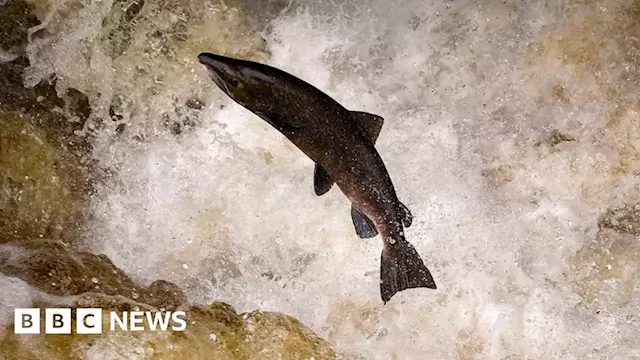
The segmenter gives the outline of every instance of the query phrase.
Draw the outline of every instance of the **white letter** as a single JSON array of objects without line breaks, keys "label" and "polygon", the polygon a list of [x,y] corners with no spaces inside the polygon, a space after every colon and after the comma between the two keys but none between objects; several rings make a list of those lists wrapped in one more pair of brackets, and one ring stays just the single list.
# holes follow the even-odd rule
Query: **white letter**
[{"label": "white letter", "polygon": [[14,312],[14,334],[40,334],[40,308],[16,308]]},{"label": "white letter", "polygon": [[175,331],[184,331],[186,327],[186,320],[184,319],[186,315],[184,311],[176,311],[171,314],[172,321],[181,325],[179,326],[172,326],[172,330]]},{"label": "white letter", "polygon": [[168,326],[170,317],[170,313],[165,313],[163,318],[163,314],[160,312],[156,312],[152,320],[152,313],[150,312],[146,312],[146,314],[150,330],[155,331],[158,323],[160,324],[160,329],[163,331],[167,331]]},{"label": "white letter", "polygon": [[76,334],[102,334],[102,309],[98,308],[77,308],[76,311]]},{"label": "white letter", "polygon": [[52,334],[71,334],[71,308],[46,308],[45,311],[45,333]]},{"label": "white letter", "polygon": [[117,322],[121,330],[126,331],[127,331],[127,311],[123,311],[122,319],[120,319],[118,315],[115,311],[111,311],[110,314],[110,331],[115,331],[115,326]]},{"label": "white letter", "polygon": [[144,330],[144,326],[136,326],[136,323],[141,324],[145,323],[144,322],[144,313],[140,311],[134,311],[130,313],[130,330],[133,331],[142,331]]}]

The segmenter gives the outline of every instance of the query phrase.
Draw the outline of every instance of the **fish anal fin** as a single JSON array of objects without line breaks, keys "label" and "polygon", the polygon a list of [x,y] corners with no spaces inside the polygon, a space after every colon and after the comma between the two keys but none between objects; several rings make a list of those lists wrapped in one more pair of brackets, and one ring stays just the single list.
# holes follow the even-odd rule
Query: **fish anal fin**
[{"label": "fish anal fin", "polygon": [[372,220],[354,206],[352,204],[351,210],[351,214],[353,223],[357,234],[359,238],[365,239],[372,238],[376,236],[378,232]]}]

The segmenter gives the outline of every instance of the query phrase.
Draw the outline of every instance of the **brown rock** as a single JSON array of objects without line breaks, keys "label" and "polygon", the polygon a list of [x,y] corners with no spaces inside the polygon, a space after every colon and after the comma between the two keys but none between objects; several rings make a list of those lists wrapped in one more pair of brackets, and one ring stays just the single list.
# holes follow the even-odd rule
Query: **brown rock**
[{"label": "brown rock", "polygon": [[81,240],[84,217],[85,200],[91,186],[91,179],[86,167],[82,162],[80,157],[66,150],[45,131],[34,124],[34,119],[28,116],[0,112],[0,243],[12,241],[23,242],[40,238],[65,239],[66,244],[77,243]]},{"label": "brown rock", "polygon": [[78,295],[88,292],[93,292],[108,295],[119,295],[138,301],[147,303],[153,307],[171,309],[186,301],[186,297],[178,287],[168,282],[160,280],[153,283],[147,288],[138,286],[123,272],[114,266],[107,256],[102,254],[96,255],[85,252],[73,252],[61,242],[41,240],[20,244],[5,244],[0,246],[0,272],[10,276],[15,276],[46,293],[59,296]]},{"label": "brown rock", "polygon": [[40,22],[33,13],[35,7],[25,1],[17,0],[8,0],[0,3],[0,34],[3,34],[0,38],[0,49],[10,53],[19,55],[23,52],[27,42],[27,32],[29,28],[36,25]]},{"label": "brown rock", "polygon": [[[283,314],[255,312],[238,315],[231,306],[218,302],[208,306],[185,306],[180,309],[185,311],[187,324],[184,331],[168,330],[125,332],[117,328],[114,332],[110,330],[108,310],[119,312],[132,310],[147,311],[154,309],[126,298],[87,294],[74,302],[71,307],[103,307],[103,333],[99,335],[76,335],[74,321],[71,335],[13,335],[10,327],[6,327],[5,336],[0,341],[0,355],[12,359],[81,360],[98,354],[104,358],[121,359],[136,359],[179,360],[183,359],[248,360],[274,360],[287,359],[314,360],[335,359],[335,354],[328,343],[315,335],[297,320]],[[64,307],[69,305],[48,303],[41,306],[53,307],[57,306]]]}]

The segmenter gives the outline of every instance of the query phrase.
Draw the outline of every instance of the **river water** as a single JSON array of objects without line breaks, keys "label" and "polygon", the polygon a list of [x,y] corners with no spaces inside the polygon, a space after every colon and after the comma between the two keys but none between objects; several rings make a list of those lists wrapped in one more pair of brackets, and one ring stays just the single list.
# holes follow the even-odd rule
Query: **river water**
[{"label": "river water", "polygon": [[[193,302],[227,301],[243,312],[258,308],[293,315],[332,343],[346,357],[366,359],[640,359],[638,304],[640,259],[633,207],[639,201],[640,5],[637,1],[560,0],[552,1],[270,1],[59,0],[39,5],[49,33],[34,32],[27,52],[32,63],[24,83],[32,85],[56,72],[60,91],[73,86],[89,96],[94,114],[83,130],[94,142],[93,156],[108,176],[91,201],[91,251],[106,253],[116,265],[143,283],[162,278],[179,284]],[[265,62],[287,71],[322,89],[349,109],[370,112],[386,118],[376,146],[385,162],[400,198],[413,213],[414,223],[405,233],[432,272],[439,289],[417,289],[399,293],[384,307],[379,297],[380,238],[361,240],[355,235],[346,198],[335,188],[319,199],[313,192],[313,163],[269,125],[226,97],[208,78],[195,57],[203,50]],[[627,225],[607,218],[607,209],[616,209]]]}]

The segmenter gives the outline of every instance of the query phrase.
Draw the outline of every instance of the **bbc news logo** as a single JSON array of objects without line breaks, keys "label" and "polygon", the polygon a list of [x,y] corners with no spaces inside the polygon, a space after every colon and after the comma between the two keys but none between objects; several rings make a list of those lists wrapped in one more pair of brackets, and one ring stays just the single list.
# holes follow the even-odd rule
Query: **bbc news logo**
[{"label": "bbc news logo", "polygon": [[[186,327],[186,315],[184,311],[167,312],[135,311],[129,312],[125,311],[121,312],[110,311],[108,330],[113,331],[119,330],[126,331],[143,331],[147,329],[153,331],[166,331],[170,329],[174,331],[184,331]],[[72,308],[46,308],[44,314],[44,334],[72,334]],[[103,312],[101,308],[76,308],[75,313],[75,334],[103,334]],[[14,334],[41,334],[41,308],[17,308],[14,312]]]}]

